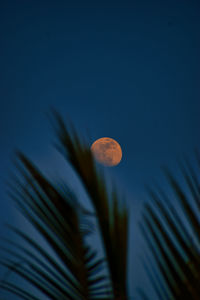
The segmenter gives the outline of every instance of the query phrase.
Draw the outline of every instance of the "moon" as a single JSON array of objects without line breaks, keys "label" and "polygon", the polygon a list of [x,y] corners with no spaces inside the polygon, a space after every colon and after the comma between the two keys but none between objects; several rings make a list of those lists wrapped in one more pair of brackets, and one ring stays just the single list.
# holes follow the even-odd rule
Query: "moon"
[{"label": "moon", "polygon": [[91,150],[96,160],[100,163],[106,166],[113,167],[111,166],[115,166],[119,164],[122,158],[122,151],[121,147],[117,141],[111,138],[107,137],[103,137],[98,139],[92,144],[91,149]]}]

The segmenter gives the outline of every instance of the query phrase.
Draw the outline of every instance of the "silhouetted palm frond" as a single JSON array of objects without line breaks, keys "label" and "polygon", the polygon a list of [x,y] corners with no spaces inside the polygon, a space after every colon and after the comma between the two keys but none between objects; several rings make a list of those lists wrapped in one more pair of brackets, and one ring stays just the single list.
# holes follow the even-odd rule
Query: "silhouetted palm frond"
[{"label": "silhouetted palm frond", "polygon": [[[15,228],[11,229],[25,241],[28,247],[23,247],[19,244],[8,240],[6,240],[12,247],[3,248],[6,254],[10,254],[12,258],[6,256],[0,263],[34,286],[45,296],[50,299],[69,299],[73,300],[78,299],[110,299],[109,283],[105,274],[102,274],[101,269],[105,259],[99,259],[97,253],[87,244],[85,236],[88,234],[88,230],[82,230],[80,222],[83,212],[78,210],[72,202],[75,198],[69,192],[63,191],[51,184],[39,170],[22,154],[18,152],[18,156],[23,165],[20,170],[24,182],[15,179],[15,184],[12,188],[12,196],[15,200],[21,212],[25,217],[35,228],[46,241],[48,245],[54,253],[54,255],[50,254],[47,249],[43,249],[36,241],[26,234]],[[5,279],[0,283],[0,287],[17,295],[24,299],[38,299],[35,296],[27,292],[26,288],[23,288]]]},{"label": "silhouetted palm frond", "polygon": [[[91,213],[81,206],[75,195],[70,192],[65,184],[52,184],[25,155],[20,152],[17,153],[18,160],[17,167],[20,172],[21,181],[17,176],[11,188],[11,195],[23,215],[44,239],[51,251],[39,244],[25,232],[15,228],[11,228],[23,241],[27,247],[9,240],[4,239],[11,247],[1,247],[6,254],[4,259],[1,259],[1,264],[37,289],[45,297],[49,299],[69,299],[73,300],[80,299],[127,299],[127,239],[128,217],[126,208],[120,206],[116,190],[108,191],[103,173],[97,170],[92,154],[88,145],[82,143],[78,135],[73,129],[69,132],[59,115],[54,113],[57,124],[60,148],[80,177],[93,205],[95,213]],[[99,253],[87,242],[87,235],[91,233],[91,215],[96,218],[98,222],[105,254],[105,259],[99,258]],[[8,275],[0,282],[0,287],[27,300],[35,300],[38,298],[25,288],[8,280]]]},{"label": "silhouetted palm frond", "polygon": [[90,198],[96,213],[105,251],[110,274],[115,299],[127,299],[127,261],[128,227],[128,216],[127,209],[125,207],[119,207],[119,201],[118,196],[114,187],[110,197],[103,174],[100,170],[97,170],[95,162],[89,147],[88,147],[86,143],[81,142],[75,130],[71,126],[70,130],[67,128],[59,114],[55,111],[53,116],[57,119],[56,126],[56,130],[58,138],[57,148],[67,159],[72,165],[79,176]]},{"label": "silhouetted palm frond", "polygon": [[173,198],[175,195],[174,205],[165,192],[159,188],[153,190],[149,188],[148,190],[152,200],[152,204],[146,203],[141,226],[142,230],[147,241],[153,258],[157,265],[157,270],[153,262],[151,266],[149,260],[145,264],[146,269],[155,291],[159,299],[166,300],[170,299],[179,300],[190,299],[198,300],[200,296],[200,188],[199,173],[192,168],[190,163],[186,160],[185,163],[180,165],[181,169],[186,185],[180,184],[169,171],[165,167],[164,171],[173,192]]}]

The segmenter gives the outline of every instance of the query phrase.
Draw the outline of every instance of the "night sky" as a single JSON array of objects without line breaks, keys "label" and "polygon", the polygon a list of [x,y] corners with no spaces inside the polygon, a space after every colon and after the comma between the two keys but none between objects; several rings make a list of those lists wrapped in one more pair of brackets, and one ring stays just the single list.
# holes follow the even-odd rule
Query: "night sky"
[{"label": "night sky", "polygon": [[[146,285],[151,296],[151,289],[148,284],[140,259],[142,252],[142,237],[137,225],[146,194],[144,184],[157,180],[162,181],[160,168],[164,163],[176,172],[176,160],[184,155],[193,156],[194,147],[199,148],[200,108],[200,41],[199,37],[200,27],[200,2],[195,0],[185,1],[170,0],[166,1],[141,0],[125,1],[86,1],[0,0],[0,7],[0,164],[1,168],[0,179],[0,234],[5,236],[6,230],[3,223],[9,223],[23,228],[23,223],[6,193],[6,182],[13,167],[11,160],[15,149],[19,148],[33,160],[51,178],[59,176],[69,181],[69,169],[52,145],[54,137],[47,115],[51,107],[57,109],[66,121],[71,120],[80,134],[88,135],[91,142],[98,138],[105,136],[112,137],[120,143],[123,153],[122,162],[116,167],[104,169],[116,182],[127,198],[127,203],[131,210],[130,246],[130,293],[132,297],[137,287]],[[76,180],[73,179],[70,185],[76,188]]]}]

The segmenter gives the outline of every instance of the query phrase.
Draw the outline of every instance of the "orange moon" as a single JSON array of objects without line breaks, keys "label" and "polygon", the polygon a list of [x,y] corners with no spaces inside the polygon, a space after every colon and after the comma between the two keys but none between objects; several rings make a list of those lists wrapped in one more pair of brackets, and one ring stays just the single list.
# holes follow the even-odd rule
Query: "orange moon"
[{"label": "orange moon", "polygon": [[118,142],[111,138],[107,137],[102,137],[94,142],[91,147],[91,150],[96,160],[100,163],[106,166],[115,166],[119,164],[122,158],[122,151],[121,147]]}]

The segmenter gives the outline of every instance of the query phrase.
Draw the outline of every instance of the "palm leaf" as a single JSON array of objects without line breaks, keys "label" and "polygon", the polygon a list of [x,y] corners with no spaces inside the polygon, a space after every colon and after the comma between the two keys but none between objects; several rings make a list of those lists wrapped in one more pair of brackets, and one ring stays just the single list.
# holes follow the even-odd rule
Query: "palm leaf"
[{"label": "palm leaf", "polygon": [[118,196],[114,188],[110,196],[102,171],[98,170],[95,163],[90,149],[86,143],[81,141],[73,127],[67,128],[59,114],[54,111],[53,113],[56,120],[56,125],[55,127],[58,138],[58,142],[56,145],[57,149],[64,155],[74,168],[74,169],[79,176],[90,198],[95,210],[106,256],[111,278],[112,286],[115,299],[127,299],[127,289],[126,285],[127,281],[127,261],[128,217],[127,208],[119,206],[119,201]]},{"label": "palm leaf", "polygon": [[[19,152],[18,157],[23,166],[18,165],[23,182],[16,179],[11,189],[11,194],[21,212],[46,241],[48,245],[54,253],[54,256],[40,246],[26,234],[15,228],[11,229],[25,241],[28,247],[23,247],[16,243],[9,241],[7,242],[13,245],[13,249],[2,247],[2,250],[6,252],[6,256],[1,260],[1,264],[33,286],[49,299],[109,299],[108,281],[106,276],[101,273],[101,267],[104,262],[104,259],[99,259],[97,253],[87,244],[86,237],[88,231],[82,230],[80,221],[83,213],[78,210],[72,203],[75,197],[64,191],[62,191],[47,180],[43,174],[31,163],[29,159]],[[0,287],[24,299],[34,300],[38,298],[21,287],[17,286],[6,279],[0,282]],[[9,253],[12,258],[8,258]],[[17,263],[19,261],[24,263]]]},{"label": "palm leaf", "polygon": [[[173,207],[169,198],[166,193],[160,188],[153,190],[148,187],[148,192],[152,200],[150,204],[146,203],[143,215],[143,221],[140,225],[145,238],[147,242],[153,258],[157,266],[157,271],[153,265],[149,274],[149,278],[157,284],[153,287],[159,299],[171,299],[177,300],[184,299],[199,299],[200,291],[200,216],[200,190],[199,179],[194,169],[186,159],[184,163],[179,164],[186,184],[185,188],[179,183],[167,168],[164,168],[164,171],[178,204],[178,211]],[[160,293],[163,289],[156,279],[158,277],[162,279],[162,284],[166,292],[161,298]],[[146,268],[148,268],[148,263],[145,263]]]}]

